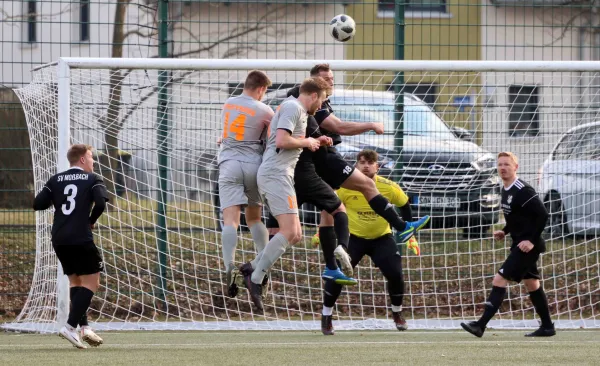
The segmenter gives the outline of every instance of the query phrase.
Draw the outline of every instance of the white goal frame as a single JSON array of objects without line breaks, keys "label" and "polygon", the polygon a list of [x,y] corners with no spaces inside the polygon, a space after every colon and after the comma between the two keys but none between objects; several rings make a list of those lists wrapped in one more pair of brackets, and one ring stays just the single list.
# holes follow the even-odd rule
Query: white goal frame
[{"label": "white goal frame", "polygon": [[[65,57],[52,64],[57,66],[58,92],[58,148],[57,171],[68,170],[67,152],[70,145],[71,111],[70,101],[71,95],[70,75],[72,69],[129,69],[127,68],[162,70],[250,70],[257,69],[267,71],[305,71],[320,63],[328,63],[335,71],[375,71],[398,72],[424,71],[463,72],[600,72],[600,62],[590,61],[435,61],[334,60],[275,60],[265,59],[245,60],[233,59],[225,60],[203,59],[157,59],[135,58],[95,58]],[[57,318],[54,324],[43,323],[36,326],[30,323],[25,326],[19,323],[6,324],[2,327],[9,330],[31,330],[43,332],[55,332],[67,320],[69,309],[69,283],[59,263],[57,274]],[[148,327],[152,329],[161,327]]]}]

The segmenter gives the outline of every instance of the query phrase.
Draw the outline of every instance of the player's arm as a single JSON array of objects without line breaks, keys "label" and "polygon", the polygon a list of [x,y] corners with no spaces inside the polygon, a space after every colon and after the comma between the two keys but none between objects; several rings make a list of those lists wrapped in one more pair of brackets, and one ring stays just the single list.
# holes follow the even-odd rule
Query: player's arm
[{"label": "player's arm", "polygon": [[292,136],[291,131],[283,128],[278,128],[276,135],[276,148],[281,149],[309,148],[312,152],[319,148],[320,144],[318,140],[311,138],[296,138]]},{"label": "player's arm", "polygon": [[50,186],[50,181],[48,181],[43,187],[41,191],[37,194],[34,200],[33,207],[34,211],[44,210],[48,209],[52,204],[52,192]]},{"label": "player's arm", "polygon": [[277,128],[275,142],[277,149],[285,149],[308,148],[312,151],[314,151],[319,148],[319,142],[311,137],[305,138],[297,138],[292,135],[297,123],[300,123],[300,120],[302,113],[297,107],[290,103],[281,105],[279,120]]},{"label": "player's arm", "polygon": [[532,224],[531,237],[525,239],[528,240],[533,244],[536,239],[540,237],[547,223],[549,215],[537,192],[531,187],[527,187],[522,190],[520,199],[522,208],[528,213],[528,217],[532,219]]},{"label": "player's arm", "polygon": [[98,219],[106,209],[106,203],[108,200],[108,193],[103,181],[101,177],[98,176],[92,187],[92,197],[94,202],[94,206],[90,215],[90,225],[94,225]]},{"label": "player's arm", "polygon": [[404,221],[411,221],[413,220],[411,207],[409,201],[408,197],[398,184],[392,182],[391,186],[390,184],[391,192],[389,199],[392,204],[399,208],[401,216]]},{"label": "player's arm", "polygon": [[[383,127],[383,123],[367,122],[351,122],[343,121],[333,114],[328,114],[322,121],[320,125],[325,130],[342,135],[349,136],[358,135],[370,131],[374,131],[378,134],[382,134],[384,132]],[[325,112],[319,111],[321,114]]]}]

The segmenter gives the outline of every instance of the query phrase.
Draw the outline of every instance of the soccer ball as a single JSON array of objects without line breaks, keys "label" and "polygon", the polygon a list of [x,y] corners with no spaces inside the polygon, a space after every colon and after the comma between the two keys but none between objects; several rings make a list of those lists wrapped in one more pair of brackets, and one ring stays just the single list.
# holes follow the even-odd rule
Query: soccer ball
[{"label": "soccer ball", "polygon": [[354,20],[350,16],[343,14],[335,16],[330,22],[329,27],[330,35],[336,40],[340,42],[346,42],[351,39],[352,39],[356,32],[356,25]]}]

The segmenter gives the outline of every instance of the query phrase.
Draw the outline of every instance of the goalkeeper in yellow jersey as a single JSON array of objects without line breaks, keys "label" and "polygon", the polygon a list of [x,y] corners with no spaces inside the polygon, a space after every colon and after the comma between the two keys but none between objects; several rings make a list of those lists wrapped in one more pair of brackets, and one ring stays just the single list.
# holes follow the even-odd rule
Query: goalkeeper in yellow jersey
[{"label": "goalkeeper in yellow jersey", "polygon": [[[393,319],[397,329],[403,331],[408,328],[406,322],[401,313],[404,290],[401,253],[394,239],[389,223],[373,211],[362,193],[342,188],[337,191],[338,196],[346,207],[349,220],[350,237],[348,251],[351,258],[351,264],[354,268],[366,254],[370,257],[375,266],[379,268],[387,281],[389,294],[391,300]],[[413,221],[408,197],[395,182],[376,175],[379,169],[378,160],[378,154],[371,150],[363,150],[358,154],[356,168],[364,174],[375,181],[377,188],[388,201],[400,208],[403,221]],[[321,325],[323,335],[333,335],[332,314],[334,305],[342,290],[342,286],[332,281],[326,281],[325,286]],[[415,238],[411,237],[407,243],[407,247],[416,255],[420,254],[418,244]]]}]

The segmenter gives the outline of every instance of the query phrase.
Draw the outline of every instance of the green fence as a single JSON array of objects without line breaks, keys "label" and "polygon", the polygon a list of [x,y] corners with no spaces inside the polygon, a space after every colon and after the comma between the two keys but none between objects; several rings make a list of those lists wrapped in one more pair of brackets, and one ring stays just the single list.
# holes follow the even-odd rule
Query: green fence
[{"label": "green fence", "polygon": [[[178,0],[90,0],[74,1],[49,0],[45,1],[4,1],[0,3],[0,164],[0,319],[14,317],[24,305],[32,279],[35,256],[35,218],[30,208],[34,193],[28,132],[20,105],[11,90],[30,83],[32,67],[57,60],[61,56],[125,57],[324,59],[489,60],[600,60],[600,15],[594,1],[528,0],[406,0],[363,0],[250,1]],[[467,125],[471,114],[457,101],[448,99],[450,94],[439,92],[444,80],[438,78],[430,82],[405,78],[402,90],[414,93],[443,113],[451,113],[457,125]],[[328,34],[328,23],[333,16],[342,13],[352,16],[357,24],[357,34],[350,43],[335,42]],[[457,85],[460,92],[468,98],[468,86]]]}]

